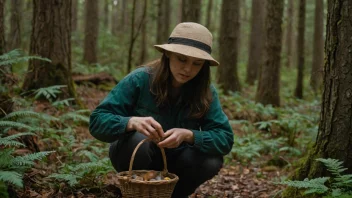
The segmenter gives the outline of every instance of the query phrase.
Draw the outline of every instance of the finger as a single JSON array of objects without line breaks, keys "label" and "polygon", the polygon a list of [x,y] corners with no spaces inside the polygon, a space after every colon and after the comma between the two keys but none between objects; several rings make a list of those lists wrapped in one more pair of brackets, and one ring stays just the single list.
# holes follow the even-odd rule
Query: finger
[{"label": "finger", "polygon": [[174,130],[172,129],[167,131],[164,133],[164,138],[168,138],[171,134],[172,135]]},{"label": "finger", "polygon": [[160,138],[164,137],[164,132],[161,125],[157,122],[158,121],[153,120],[151,122],[152,127],[155,129],[158,134],[158,135]]},{"label": "finger", "polygon": [[152,126],[148,125],[147,124],[146,129],[149,133],[154,139],[159,139],[160,138],[157,132]]},{"label": "finger", "polygon": [[140,130],[138,131],[147,137],[150,138],[151,135],[150,134],[147,130],[143,129]]},{"label": "finger", "polygon": [[174,143],[175,139],[171,136],[166,136],[166,138],[162,141],[157,144],[161,147],[168,147],[172,145]]}]

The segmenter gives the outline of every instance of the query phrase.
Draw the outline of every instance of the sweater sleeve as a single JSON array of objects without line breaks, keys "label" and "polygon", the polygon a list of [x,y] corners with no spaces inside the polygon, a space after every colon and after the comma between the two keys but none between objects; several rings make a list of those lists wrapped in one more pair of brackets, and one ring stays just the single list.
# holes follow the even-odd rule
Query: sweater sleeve
[{"label": "sweater sleeve", "polygon": [[125,134],[125,130],[128,122],[133,113],[133,110],[139,95],[141,88],[141,81],[139,78],[138,73],[132,73],[128,75],[118,83],[101,103],[97,107],[92,113],[90,117],[89,129],[92,136],[101,141],[110,143],[118,139],[121,135]]},{"label": "sweater sleeve", "polygon": [[194,134],[194,147],[198,149],[203,152],[215,155],[224,155],[228,154],[231,150],[232,146],[234,142],[234,137],[232,129],[230,125],[227,117],[223,111],[219,100],[218,95],[214,87],[211,85],[212,97],[212,101],[209,109],[202,121],[201,126],[201,130],[191,130]]}]

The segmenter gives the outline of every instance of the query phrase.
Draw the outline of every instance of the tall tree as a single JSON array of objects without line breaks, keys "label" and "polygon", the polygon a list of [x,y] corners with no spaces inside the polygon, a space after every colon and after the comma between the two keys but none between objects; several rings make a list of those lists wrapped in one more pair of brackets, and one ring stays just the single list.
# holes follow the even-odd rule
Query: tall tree
[{"label": "tall tree", "polygon": [[121,32],[125,32],[125,31],[127,24],[127,0],[121,0],[121,3],[118,1],[119,3],[117,4],[122,4],[119,6],[121,6],[120,9],[121,7],[120,14],[120,22],[119,29]]},{"label": "tall tree", "polygon": [[[142,22],[141,28],[140,51],[139,64],[141,64],[145,63],[145,62],[148,57],[147,44],[147,25],[149,21],[148,22],[148,17],[145,17],[143,24]],[[144,8],[145,8],[147,12],[148,8],[148,1],[146,0],[143,2],[146,4]],[[147,14],[146,12],[145,14]],[[144,10],[143,11],[144,13]]]},{"label": "tall tree", "polygon": [[263,62],[262,60],[264,49],[264,42],[263,38],[264,32],[264,17],[265,1],[259,0],[252,0],[252,8],[251,12],[252,14],[251,23],[250,46],[249,50],[248,63],[247,68],[246,83],[253,85],[255,81],[256,79],[257,81],[257,74],[259,69]]},{"label": "tall tree", "polygon": [[[326,31],[325,50],[326,56],[324,70],[324,87],[321,108],[320,121],[317,138],[315,144],[308,154],[301,166],[291,178],[295,180],[302,180],[306,178],[315,178],[329,175],[327,169],[319,162],[315,160],[318,158],[330,158],[339,160],[345,162],[341,165],[347,169],[343,172],[347,174],[352,174],[352,143],[351,139],[352,135],[352,124],[351,120],[352,116],[352,52],[352,24],[350,20],[352,17],[352,1],[348,0],[330,0],[328,3],[328,10]],[[302,197],[299,191],[288,189],[283,194],[284,198],[298,197]]]},{"label": "tall tree", "polygon": [[[0,93],[0,118],[11,112],[12,112],[13,103],[7,91],[3,91],[6,90],[11,81],[10,77],[12,73],[11,70],[11,66],[9,65],[2,66],[0,66],[0,86],[2,90]],[[4,17],[4,12],[5,0],[0,0],[0,55],[4,54],[6,52],[5,39]]]},{"label": "tall tree", "polygon": [[201,15],[201,0],[182,0],[182,22],[195,22],[200,23]]},{"label": "tall tree", "polygon": [[71,24],[71,28],[73,32],[76,31],[78,26],[77,27],[78,21],[78,0],[72,0],[72,13]]},{"label": "tall tree", "polygon": [[302,99],[303,97],[303,76],[305,55],[304,50],[304,43],[305,37],[304,39],[305,29],[305,19],[306,1],[304,0],[300,0],[299,5],[299,14],[298,19],[299,17],[298,25],[298,29],[297,48],[297,79],[295,91],[295,97]]},{"label": "tall tree", "polygon": [[132,13],[131,25],[130,38],[130,44],[128,53],[128,57],[127,72],[128,73],[131,71],[132,67],[132,54],[134,46],[134,44],[136,40],[146,17],[147,7],[148,2],[145,0],[144,1],[143,13],[137,28],[137,31],[135,28],[135,20],[136,4],[136,0],[133,0]]},{"label": "tall tree", "polygon": [[109,4],[110,0],[106,0],[104,1],[103,14],[103,25],[106,30],[108,30],[109,18]]},{"label": "tall tree", "polygon": [[323,36],[324,28],[324,4],[323,0],[316,0],[315,3],[315,15],[314,30],[313,57],[311,73],[310,84],[313,89],[316,93],[319,92],[320,87],[322,83],[322,73],[324,57],[324,40]]},{"label": "tall tree", "polygon": [[238,36],[239,32],[238,28],[239,24],[239,0],[223,0],[222,4],[221,21],[220,35],[219,42],[220,47],[219,51],[220,57],[220,62],[221,66],[218,67],[218,74],[217,72],[218,81],[225,93],[238,91],[242,90],[240,84],[238,77],[237,70],[238,44]]},{"label": "tall tree", "polygon": [[119,18],[119,14],[118,16],[120,10],[123,10],[118,8],[120,8],[120,4],[114,2],[112,5],[111,18],[111,31],[113,35],[117,36],[118,32],[119,20],[120,22]]},{"label": "tall tree", "polygon": [[0,0],[0,53],[1,55],[5,53],[6,52],[5,39],[5,32],[4,21],[5,17],[4,16],[4,12],[5,0]]},{"label": "tall tree", "polygon": [[213,0],[208,0],[207,11],[206,21],[205,25],[210,31],[212,30],[211,25],[212,19],[211,21],[212,16]]},{"label": "tall tree", "polygon": [[23,0],[11,0],[11,9],[10,26],[10,30],[8,38],[8,45],[10,50],[14,49],[18,48],[17,49],[21,47],[21,17]]},{"label": "tall tree", "polygon": [[161,44],[167,42],[170,32],[169,33],[170,16],[170,1],[158,0],[157,5],[158,9],[157,24],[157,33],[156,42],[157,44]]},{"label": "tall tree", "polygon": [[258,86],[256,94],[256,101],[265,105],[270,104],[274,106],[280,106],[280,67],[282,42],[280,38],[282,37],[282,29],[281,29],[283,13],[283,0],[268,0],[266,3],[265,32],[265,59],[259,74]]},{"label": "tall tree", "polygon": [[50,59],[52,62],[46,62],[39,60],[30,60],[27,73],[23,85],[23,90],[25,91],[56,85],[67,85],[67,89],[62,93],[63,97],[75,97],[75,92],[71,72],[71,6],[72,0],[58,0],[54,1],[40,0],[33,0],[33,23],[30,46],[30,55],[38,55]]},{"label": "tall tree", "polygon": [[287,16],[287,20],[286,39],[286,58],[286,67],[291,68],[292,66],[292,58],[293,56],[292,51],[293,45],[292,47],[293,37],[293,30],[294,10],[294,0],[288,0]]},{"label": "tall tree", "polygon": [[85,9],[86,7],[85,14],[85,30],[84,49],[84,53],[83,60],[88,63],[90,64],[97,63],[97,51],[98,31],[99,24],[98,15],[98,1],[94,0],[86,0],[85,3]]}]

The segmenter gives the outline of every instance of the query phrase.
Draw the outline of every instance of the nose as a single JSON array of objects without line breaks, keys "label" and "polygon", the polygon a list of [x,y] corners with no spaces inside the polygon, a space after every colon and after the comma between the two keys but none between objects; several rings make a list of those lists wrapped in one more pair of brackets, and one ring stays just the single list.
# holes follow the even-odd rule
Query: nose
[{"label": "nose", "polygon": [[191,62],[187,62],[186,65],[185,63],[183,68],[185,72],[189,73],[190,72],[192,67],[192,63]]}]

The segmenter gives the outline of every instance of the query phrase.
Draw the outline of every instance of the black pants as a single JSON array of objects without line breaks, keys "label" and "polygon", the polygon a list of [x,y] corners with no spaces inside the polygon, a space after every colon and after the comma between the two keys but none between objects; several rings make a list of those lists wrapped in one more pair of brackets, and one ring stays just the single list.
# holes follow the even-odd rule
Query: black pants
[{"label": "black pants", "polygon": [[[214,156],[203,153],[184,143],[175,149],[165,149],[168,169],[169,172],[178,175],[179,180],[175,187],[172,197],[177,198],[186,197],[194,192],[196,188],[200,186],[201,184],[215,176],[219,171],[223,163],[223,156]],[[111,143],[109,155],[112,164],[117,172],[126,171],[128,170],[131,156],[137,144],[142,140],[146,138],[142,133],[134,132],[135,133],[117,144],[117,142]],[[133,165],[133,170],[162,170],[163,168],[162,158],[160,150],[155,143],[148,141],[143,143],[136,153]]]}]

